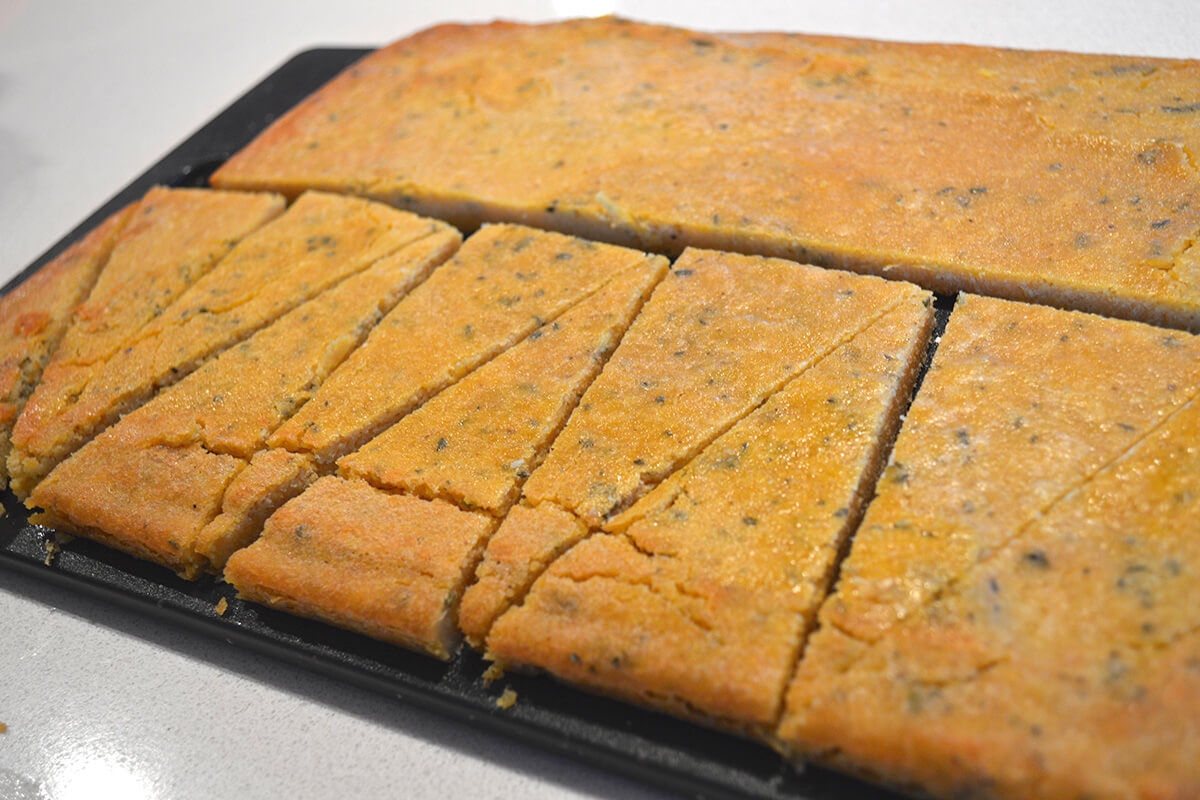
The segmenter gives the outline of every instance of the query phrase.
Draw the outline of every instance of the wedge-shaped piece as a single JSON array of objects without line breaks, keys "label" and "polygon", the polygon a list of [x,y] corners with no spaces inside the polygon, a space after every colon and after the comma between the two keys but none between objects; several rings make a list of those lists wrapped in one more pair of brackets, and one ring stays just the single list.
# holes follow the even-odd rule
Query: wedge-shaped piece
[{"label": "wedge-shaped piece", "polygon": [[[1200,581],[1200,405],[1196,401],[1200,340],[1140,326],[971,298],[953,320],[895,450],[905,465],[889,469],[844,565],[837,592],[826,603],[792,686],[778,738],[791,752],[942,797],[1055,798],[1191,797],[1200,792]],[[1047,382],[1044,413],[1029,409],[1030,384]],[[1138,393],[1116,379],[1122,370],[1148,381]],[[1051,447],[1073,474],[1054,469],[1039,447]],[[1060,347],[1053,371],[1043,371],[1047,347]],[[938,419],[955,420],[961,436],[930,418],[935,405]],[[875,602],[893,606],[886,628]],[[1081,470],[1079,453],[1103,450]],[[1160,396],[1148,415],[1146,393]],[[1024,442],[1003,432],[1016,427]],[[1059,381],[1079,384],[1064,392]]]},{"label": "wedge-shaped piece", "polygon": [[458,642],[452,613],[468,573],[461,568],[496,524],[486,515],[464,511],[448,502],[387,494],[360,481],[327,476],[280,509],[267,522],[261,539],[231,556],[224,575],[245,598],[305,616],[318,618],[388,641],[423,650],[441,658],[449,658]]},{"label": "wedge-shaped piece", "polygon": [[73,311],[91,290],[108,259],[117,237],[136,207],[126,206],[0,299],[0,489],[7,484],[7,459],[11,448],[10,439],[13,426],[63,335]]},{"label": "wedge-shaped piece", "polygon": [[[122,415],[144,402],[157,390],[188,375],[212,355],[241,340],[303,302],[394,251],[434,233],[453,230],[445,224],[360,199],[320,193],[306,193],[281,216],[241,241],[220,263],[185,291],[173,304],[143,327],[132,342],[103,363],[96,362],[93,375],[77,399],[51,418],[42,417],[39,440],[61,443],[54,452],[63,458]],[[413,283],[423,280],[426,274],[413,273]],[[45,469],[56,463],[47,457]]]},{"label": "wedge-shaped piece", "polygon": [[929,296],[914,286],[775,260],[689,249],[680,258],[631,327],[617,352],[585,395],[544,462],[527,483],[523,495],[532,506],[548,501],[572,512],[595,528],[688,460],[803,369],[855,335],[899,303]]},{"label": "wedge-shaped piece", "polygon": [[[245,596],[446,657],[457,643],[455,625],[462,588],[473,575],[484,542],[517,497],[522,481],[539,464],[556,433],[668,266],[664,258],[651,258],[630,269],[524,340],[441,393],[338,464],[342,477],[359,480],[322,483],[273,517],[261,542],[234,556],[226,573]],[[359,588],[365,557],[378,581],[412,583],[407,574],[418,565],[423,578],[405,590],[408,599],[390,615],[377,603],[365,603],[366,590]],[[328,497],[349,509],[330,521]],[[304,528],[306,548],[292,548],[293,530]],[[419,560],[401,550],[418,539]],[[440,500],[482,512],[465,515]],[[277,469],[298,474],[304,466],[280,464]],[[403,492],[436,502],[390,495],[386,491]],[[321,550],[306,546],[320,540],[329,544]],[[427,547],[437,547],[438,558],[427,558]],[[341,583],[357,585],[351,592],[337,588]],[[349,543],[365,542],[366,551]]]},{"label": "wedge-shaped piece", "polygon": [[81,395],[110,358],[133,343],[144,325],[166,311],[176,299],[213,267],[238,241],[283,211],[283,198],[273,195],[156,188],[148,192],[122,230],[106,266],[84,304],[77,309],[71,323],[13,431],[13,449],[8,466],[14,492],[23,497],[60,461],[81,443],[73,431],[56,424],[56,418]]},{"label": "wedge-shaped piece", "polygon": [[1032,520],[1142,438],[1156,424],[1191,400],[1200,384],[1200,338],[1178,332],[1005,301],[961,295],[927,377],[912,406],[872,504],[843,565],[838,590],[822,610],[821,646],[808,654],[805,664],[835,671],[896,622],[940,593],[971,565],[1001,546]]},{"label": "wedge-shaped piece", "polygon": [[928,302],[928,294],[910,285],[762,258],[688,250],[652,296],[555,441],[544,463],[526,481],[522,502],[533,510],[509,515],[490,541],[478,571],[481,583],[464,598],[463,626],[472,644],[481,642],[493,620],[524,593],[546,564],[592,529],[598,528],[692,458],[798,374],[897,307]]},{"label": "wedge-shaped piece", "polygon": [[916,295],[813,364],[630,509],[607,523],[608,533],[591,536],[554,562],[519,605],[499,619],[488,638],[488,654],[506,664],[541,667],[564,679],[628,699],[741,730],[771,731],[806,633],[825,592],[836,559],[870,492],[921,360],[932,322],[932,310]]},{"label": "wedge-shaped piece", "polygon": [[[952,81],[875,79],[870,66],[759,37],[708,35],[608,18],[535,25],[438,26],[370,54],[285,116],[214,174],[217,186],[296,192],[314,186],[361,193],[471,228],[480,221],[516,221],[674,254],[686,245],[786,257],[902,277],[942,291],[969,290],[1200,329],[1200,173],[1175,134],[1193,123],[1195,62],[1183,73],[1162,62],[1165,87],[1148,93],[1172,109],[1113,126],[1066,126],[1023,93],[982,92]],[[1076,106],[1095,116],[1123,116],[1119,89],[1113,103]],[[1062,92],[1062,79],[1052,74],[1040,94]]]},{"label": "wedge-shaped piece", "polygon": [[[191,578],[211,565],[196,544],[202,530],[221,513],[226,488],[264,446],[271,433],[313,394],[324,380],[411,285],[413,276],[428,271],[428,262],[445,260],[457,244],[457,234],[443,231],[380,261],[299,307],[244,342],[234,346],[114,425],[57,467],[35,490],[27,504],[45,509],[39,519],[51,526],[90,537],[163,564]],[[256,502],[238,501],[249,513],[266,514]]]},{"label": "wedge-shaped piece", "polygon": [[343,475],[363,478],[373,485],[427,497],[438,497],[497,516],[503,515],[516,500],[524,478],[540,464],[551,442],[649,294],[667,270],[667,259],[651,259],[618,277],[554,321],[542,326],[526,339],[449,388],[354,453],[339,460]]},{"label": "wedge-shaped piece", "polygon": [[1200,382],[1200,338],[1139,325],[999,301],[962,296],[846,561],[793,682],[778,736],[789,751],[936,795],[960,796],[977,789],[997,798],[1190,796],[1198,789],[1194,767],[1200,755],[1200,675],[1187,665],[1200,658],[1195,574],[1200,568],[1195,536],[1200,486],[1198,389]]},{"label": "wedge-shaped piece", "polygon": [[653,258],[639,252],[515,226],[487,226],[469,239],[455,257],[395,308],[366,341],[320,390],[314,402],[279,429],[270,444],[300,453],[308,453],[325,465],[357,448],[450,384],[514,344],[620,274]]}]

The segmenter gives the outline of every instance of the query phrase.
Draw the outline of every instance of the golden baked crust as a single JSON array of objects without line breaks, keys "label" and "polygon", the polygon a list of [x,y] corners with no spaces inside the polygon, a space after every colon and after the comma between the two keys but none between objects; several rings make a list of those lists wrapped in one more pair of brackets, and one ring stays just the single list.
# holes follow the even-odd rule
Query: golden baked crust
[{"label": "golden baked crust", "polygon": [[[298,199],[285,213],[243,239],[210,271],[185,290],[176,301],[144,325],[126,347],[92,364],[92,374],[76,399],[53,416],[40,418],[39,440],[63,443],[55,451],[67,455],[120,417],[150,398],[156,391],[188,375],[209,358],[246,337],[317,294],[413,242],[450,228],[445,224],[357,198],[311,192]],[[427,273],[413,273],[410,279],[414,285],[427,277]]]},{"label": "golden baked crust", "polygon": [[525,477],[538,467],[566,419],[668,267],[665,258],[653,258],[625,272],[529,337],[456,383],[355,452],[338,461],[341,475],[361,478],[375,486],[428,498],[441,497],[464,507],[502,517],[516,500]]},{"label": "golden baked crust", "polygon": [[911,285],[820,269],[779,260],[690,249],[680,257],[631,327],[620,347],[584,396],[541,467],[528,478],[523,497],[531,506],[551,501],[596,528],[696,454],[805,367],[857,333],[897,304],[928,294]]},{"label": "golden baked crust", "polygon": [[[851,652],[942,591],[965,568],[998,547],[1053,502],[1130,448],[1164,417],[1192,400],[1200,383],[1200,341],[1194,336],[1136,324],[975,296],[960,296],[929,373],[909,412],[874,500],[855,538],[856,545],[844,562],[838,590],[822,611],[823,637],[842,639]],[[828,644],[810,653],[806,664],[835,652]]]},{"label": "golden baked crust", "polygon": [[507,665],[536,666],[583,686],[741,730],[763,732],[771,730],[805,636],[843,545],[860,516],[922,357],[933,319],[925,298],[910,292],[891,311],[814,361],[762,404],[629,509],[553,562],[516,608],[499,617],[487,639],[488,655]]},{"label": "golden baked crust", "polygon": [[635,251],[517,226],[500,225],[486,227],[468,239],[456,256],[402,301],[319,391],[315,401],[280,428],[271,441],[272,446],[312,455],[325,466],[371,439],[438,392],[519,341],[625,271],[640,266],[650,257]]},{"label": "golden baked crust", "polygon": [[974,792],[989,797],[1189,797],[1200,789],[1194,765],[1200,761],[1200,675],[1194,668],[1200,656],[1197,528],[1200,494],[1199,408],[1200,338],[1135,324],[968,296],[959,302],[848,556],[800,664],[778,735],[782,746],[799,756],[821,759],[885,781],[948,797]]},{"label": "golden baked crust", "polygon": [[[788,38],[708,35],[609,18],[533,25],[439,26],[375,51],[279,120],[213,175],[214,186],[298,192],[311,186],[369,196],[471,228],[483,221],[515,221],[672,254],[689,245],[785,257],[901,277],[943,292],[964,289],[1200,329],[1200,255],[1193,244],[1200,229],[1200,177],[1186,149],[1192,140],[1195,62],[1163,62],[1149,78],[1153,91],[1130,86],[1124,61],[1110,79],[1068,67],[1069,89],[1061,90],[1062,70],[1027,70],[1030,91],[1014,93],[976,81],[941,80],[937,73],[896,80],[900,55],[874,60],[795,45]],[[1110,122],[1125,106],[1102,111],[1092,99],[1112,86],[1114,103],[1132,94],[1139,109],[1170,95],[1157,111]],[[1052,92],[1088,97],[1070,110],[1053,109]],[[1099,120],[1075,126],[1061,124],[1080,111]]]},{"label": "golden baked crust", "polygon": [[[324,481],[270,519],[264,538],[229,562],[227,574],[244,596],[447,657],[458,643],[455,623],[461,592],[474,573],[482,545],[515,500],[524,479],[541,460],[564,421],[667,268],[666,258],[642,258],[527,338],[458,381],[355,452],[338,460],[340,482]],[[385,602],[366,602],[367,594],[337,586],[360,582],[364,569],[372,575],[367,582],[404,582],[404,606],[398,610]],[[408,550],[414,539],[440,541],[436,560],[416,559]],[[528,292],[543,291],[534,273],[545,267],[528,261],[520,264]],[[298,552],[291,535],[301,525],[307,533]],[[626,266],[629,252],[612,250],[619,266]],[[421,580],[411,581],[403,575],[419,566]],[[447,502],[480,513],[453,512]],[[327,514],[326,503],[336,504],[335,521]],[[561,245],[557,236],[543,243]]]},{"label": "golden baked crust", "polygon": [[44,266],[0,300],[0,490],[8,483],[7,460],[11,448],[10,437],[14,423],[61,338],[76,306],[85,299],[107,261],[120,232],[136,207],[135,203],[116,212],[83,238]]},{"label": "golden baked crust", "polygon": [[489,516],[464,511],[445,501],[387,494],[358,480],[326,476],[270,517],[258,542],[231,555],[224,574],[243,598],[325,621],[447,659],[457,646],[458,636],[451,616],[468,573],[461,568],[495,524]]},{"label": "golden baked crust", "polygon": [[[98,539],[193,577],[211,565],[196,546],[202,530],[222,512],[267,515],[261,498],[286,499],[286,493],[250,490],[246,503],[235,498],[222,508],[227,487],[262,448],[273,431],[308,399],[412,284],[412,275],[427,273],[430,263],[446,260],[460,242],[457,232],[442,231],[418,241],[298,307],[242,343],[232,347],[124,418],[63,462],[38,484],[26,505],[45,509],[39,519],[52,526]],[[223,548],[210,551],[224,556]]]},{"label": "golden baked crust", "polygon": [[1028,104],[1033,112],[1054,129],[1134,141],[1160,139],[1179,143],[1192,153],[1200,152],[1200,133],[1195,116],[1199,111],[1200,60],[1025,50],[949,44],[913,43],[791,33],[721,34],[742,44],[790,49],[814,58],[814,72],[833,73],[830,79],[862,73],[857,77],[918,88],[953,87],[958,91],[1016,99]]},{"label": "golden baked crust", "polygon": [[598,528],[691,459],[807,367],[902,305],[928,302],[928,294],[912,286],[764,258],[690,249],[677,261],[630,328],[617,351],[583,397],[542,465],[531,475],[523,490],[523,502],[534,511],[514,509],[490,541],[478,571],[482,588],[468,592],[462,618],[471,643],[482,641],[494,619],[522,596],[547,564],[591,529]]},{"label": "golden baked crust", "polygon": [[72,431],[53,422],[86,387],[108,359],[131,344],[144,325],[165,309],[218,262],[239,240],[284,211],[283,197],[273,195],[155,187],[148,192],[122,230],[106,265],[86,301],[75,310],[71,323],[14,428],[8,468],[14,493],[23,498],[58,463],[81,443]]}]

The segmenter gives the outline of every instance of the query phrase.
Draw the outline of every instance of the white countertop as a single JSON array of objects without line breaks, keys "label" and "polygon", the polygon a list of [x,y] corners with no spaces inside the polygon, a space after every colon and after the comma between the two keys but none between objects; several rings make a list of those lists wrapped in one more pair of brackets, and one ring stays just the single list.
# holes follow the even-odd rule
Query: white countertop
[{"label": "white countertop", "polygon": [[[0,284],[16,273],[153,162],[291,55],[315,45],[377,45],[442,20],[536,19],[608,12],[707,29],[768,29],[1164,56],[1200,57],[1200,18],[1190,0],[1131,3],[1030,0],[972,5],[954,0],[919,5],[859,0],[760,3],[577,0],[413,3],[381,2],[204,2],[0,0]],[[197,634],[0,569],[0,724],[0,800],[88,800],[156,798],[480,797],[655,796],[646,787]]]}]

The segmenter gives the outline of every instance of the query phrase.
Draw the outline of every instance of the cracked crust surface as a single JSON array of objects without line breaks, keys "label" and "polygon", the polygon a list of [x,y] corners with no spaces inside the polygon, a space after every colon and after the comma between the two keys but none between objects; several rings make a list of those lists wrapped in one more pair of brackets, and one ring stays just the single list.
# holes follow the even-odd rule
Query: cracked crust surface
[{"label": "cracked crust surface", "polygon": [[342,475],[361,478],[375,486],[429,498],[438,497],[496,516],[503,516],[517,498],[523,481],[538,465],[579,398],[601,368],[644,301],[666,271],[667,259],[653,258],[629,270],[521,342],[459,381],[337,464]]},{"label": "cracked crust surface", "polygon": [[64,333],[70,318],[77,305],[86,298],[106,264],[120,232],[137,206],[133,204],[117,212],[2,298],[0,302],[0,490],[6,485],[8,476],[7,466],[12,428]]},{"label": "cracked crust surface", "polygon": [[488,516],[462,510],[447,502],[385,493],[361,481],[326,476],[270,517],[259,540],[230,557],[224,575],[243,598],[328,622],[447,659],[457,646],[458,638],[452,614],[467,576],[462,568],[496,523]]},{"label": "cracked crust surface", "polygon": [[497,225],[485,228],[469,238],[457,255],[403,301],[385,318],[364,344],[324,385],[312,403],[279,429],[271,445],[312,455],[326,465],[365,443],[438,392],[518,342],[625,271],[643,265],[649,256],[635,251],[517,226]]},{"label": "cracked crust surface", "polygon": [[836,591],[825,604],[790,691],[778,739],[787,750],[897,785],[919,785],[936,796],[1031,797],[1188,797],[1200,789],[1194,767],[1200,757],[1200,636],[1196,526],[1200,500],[1199,405],[1200,339],[1134,324],[971,297],[960,301],[843,567]]},{"label": "cracked crust surface", "polygon": [[[458,244],[456,232],[433,235],[349,279],[291,311],[244,342],[229,349],[115,424],[56,468],[36,488],[26,505],[44,508],[43,520],[57,528],[90,536],[193,577],[210,565],[196,547],[199,533],[221,513],[226,488],[262,448],[273,431],[304,404],[411,284],[411,275],[447,258]],[[263,513],[254,501],[241,504],[246,513]]]},{"label": "cracked crust surface", "polygon": [[55,418],[72,404],[108,359],[132,343],[138,331],[210,270],[244,237],[283,212],[284,199],[277,195],[156,187],[147,193],[121,231],[107,264],[85,302],[75,310],[71,323],[14,428],[8,468],[15,494],[25,498],[37,483],[79,443],[73,430],[55,424]]},{"label": "cracked crust surface", "polygon": [[[761,732],[772,728],[805,633],[821,599],[844,539],[856,524],[922,357],[933,317],[922,296],[914,292],[887,314],[818,359],[642,499],[554,562],[516,607],[499,618],[487,639],[488,654],[504,664],[534,666],[590,688],[741,730]],[[541,505],[516,523],[526,529],[570,532],[570,524],[538,525],[548,514]]]},{"label": "cracked crust surface", "polygon": [[[435,27],[370,54],[272,126],[213,175],[214,185],[291,192],[317,186],[375,197],[472,228],[482,221],[511,220],[675,254],[686,245],[780,256],[902,277],[941,291],[967,290],[1194,328],[1200,327],[1200,271],[1184,253],[1200,234],[1200,178],[1195,161],[1196,63],[1147,60],[1147,75],[1122,58],[1089,70],[1097,57],[1080,57],[1075,68],[1029,68],[1011,81],[955,81],[950,67],[898,79],[896,60],[806,47],[786,36],[711,35],[608,18],[531,26],[508,23]],[[967,72],[986,61],[963,47],[940,61]]]}]

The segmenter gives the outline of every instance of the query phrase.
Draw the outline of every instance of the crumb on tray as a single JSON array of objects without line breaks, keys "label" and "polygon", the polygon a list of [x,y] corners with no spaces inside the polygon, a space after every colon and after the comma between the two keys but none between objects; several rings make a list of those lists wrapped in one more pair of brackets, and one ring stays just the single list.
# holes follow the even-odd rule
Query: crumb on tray
[{"label": "crumb on tray", "polygon": [[499,698],[496,701],[496,706],[502,709],[508,709],[514,706],[517,700],[517,693],[511,688],[506,688]]}]

